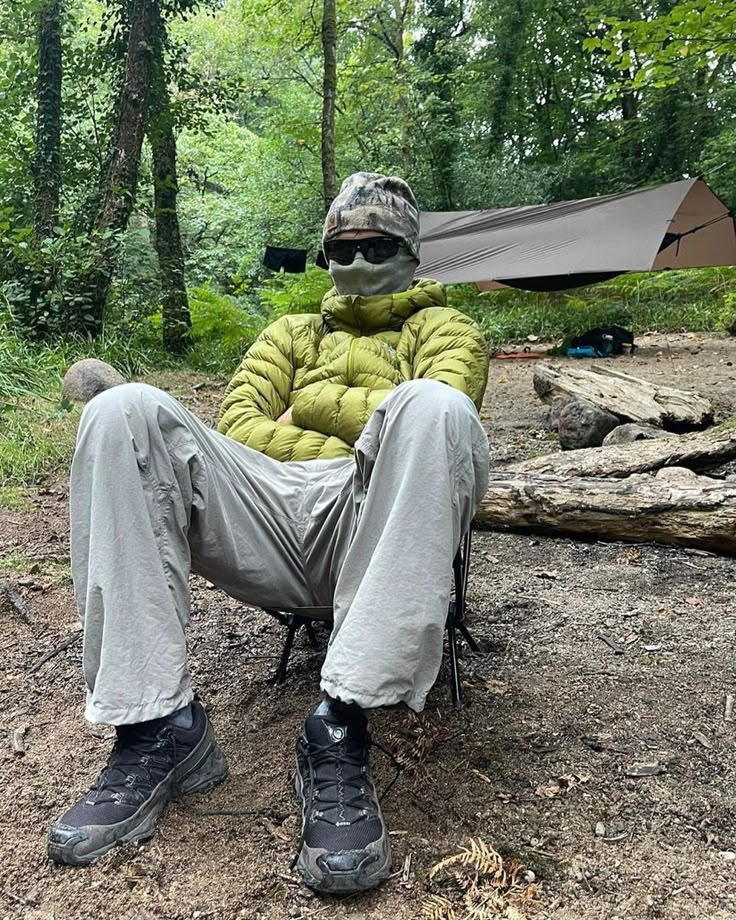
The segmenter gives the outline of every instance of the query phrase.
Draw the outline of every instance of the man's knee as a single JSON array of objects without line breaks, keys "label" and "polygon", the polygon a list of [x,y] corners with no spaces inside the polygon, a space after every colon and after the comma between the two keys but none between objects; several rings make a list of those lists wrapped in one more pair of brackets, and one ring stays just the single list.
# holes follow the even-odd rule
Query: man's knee
[{"label": "man's knee", "polygon": [[118,385],[102,392],[87,403],[80,419],[79,430],[80,434],[91,426],[97,427],[107,425],[118,426],[123,418],[145,418],[155,414],[162,401],[170,398],[165,393],[147,384],[135,382]]},{"label": "man's knee", "polygon": [[428,379],[418,379],[403,383],[390,394],[400,403],[423,417],[437,417],[448,413],[453,414],[457,413],[466,414],[470,411],[475,415],[475,408],[469,398],[463,393],[448,384]]},{"label": "man's knee", "polygon": [[100,393],[87,403],[82,416],[100,416],[115,413],[137,411],[160,402],[160,398],[166,394],[145,383],[133,382],[118,385],[110,388]]}]

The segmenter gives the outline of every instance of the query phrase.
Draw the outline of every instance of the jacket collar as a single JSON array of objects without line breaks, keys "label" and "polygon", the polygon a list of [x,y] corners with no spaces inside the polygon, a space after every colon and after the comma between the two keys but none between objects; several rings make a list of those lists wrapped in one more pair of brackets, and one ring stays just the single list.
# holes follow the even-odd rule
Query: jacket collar
[{"label": "jacket collar", "polygon": [[321,314],[325,325],[329,331],[346,331],[363,335],[386,330],[398,331],[409,317],[420,310],[432,307],[446,307],[446,296],[443,284],[429,279],[417,279],[414,286],[406,291],[396,294],[367,297],[356,295],[338,295],[334,288],[327,293],[322,301]]}]

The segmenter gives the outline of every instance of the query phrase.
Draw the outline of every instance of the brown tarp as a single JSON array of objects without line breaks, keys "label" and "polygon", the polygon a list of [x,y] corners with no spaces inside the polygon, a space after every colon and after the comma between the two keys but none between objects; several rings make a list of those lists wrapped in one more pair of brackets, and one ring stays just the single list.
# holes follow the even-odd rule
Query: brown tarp
[{"label": "brown tarp", "polygon": [[425,212],[421,214],[421,263],[418,274],[447,283],[476,282],[483,290],[502,285],[537,290],[557,290],[602,280],[626,272],[732,265],[736,263],[736,231],[729,210],[701,179],[687,179],[657,187],[555,204],[479,211]]}]

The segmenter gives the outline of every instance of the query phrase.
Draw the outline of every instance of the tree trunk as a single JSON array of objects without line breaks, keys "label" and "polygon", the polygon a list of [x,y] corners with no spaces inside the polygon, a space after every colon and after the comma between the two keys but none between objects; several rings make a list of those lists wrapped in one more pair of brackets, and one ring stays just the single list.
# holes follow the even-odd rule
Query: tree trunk
[{"label": "tree trunk", "polygon": [[[39,8],[36,15],[38,54],[36,97],[37,104],[33,169],[34,190],[33,228],[36,245],[51,238],[59,220],[61,180],[62,75],[63,67],[61,30],[62,0],[47,0]],[[50,317],[46,297],[56,284],[56,267],[54,261],[41,258],[36,268],[30,268],[26,274],[29,293],[27,307],[19,311],[19,319],[29,334],[42,338],[52,330],[63,326],[63,317]]]},{"label": "tree trunk", "polygon": [[663,478],[664,471],[656,477],[649,475],[634,475],[622,480],[591,478],[569,478],[547,477],[518,473],[493,473],[484,499],[476,516],[478,522],[514,530],[591,535],[602,539],[671,544],[696,547],[736,555],[736,483],[692,475],[675,481]]},{"label": "tree trunk", "polygon": [[449,38],[462,27],[463,3],[456,0],[426,0],[422,5],[422,33],[414,39],[412,46],[413,57],[420,69],[416,87],[417,95],[424,96],[422,117],[424,140],[435,191],[430,200],[439,210],[451,210],[455,208],[456,163],[458,150],[459,115],[455,89],[455,76],[464,63],[457,42]]},{"label": "tree trunk", "polygon": [[499,5],[500,17],[497,34],[495,38],[497,50],[499,69],[491,86],[488,115],[489,129],[489,153],[493,156],[498,155],[508,134],[509,115],[512,110],[514,102],[514,87],[518,77],[519,59],[524,49],[528,12],[525,0],[513,0],[505,5]]},{"label": "tree trunk", "polygon": [[37,239],[49,238],[58,222],[61,176],[62,64],[61,19],[61,0],[47,0],[37,13],[38,33],[38,59],[36,137],[34,168],[34,231]]},{"label": "tree trunk", "polygon": [[178,183],[176,157],[176,142],[164,61],[165,27],[163,20],[159,16],[154,47],[155,51],[148,130],[153,162],[155,231],[155,244],[159,262],[162,294],[162,332],[164,349],[173,354],[184,354],[191,346],[191,319],[185,282],[185,265],[182,247],[177,207]]},{"label": "tree trunk", "polygon": [[[636,94],[630,89],[625,89],[622,93],[620,102],[621,104],[621,113],[623,121],[629,121],[638,118],[638,104]],[[630,84],[633,79],[634,73],[633,68],[628,68],[623,71],[622,77]],[[622,50],[625,54],[631,51],[630,44],[627,39],[622,42]]]},{"label": "tree trunk", "polygon": [[130,0],[129,33],[124,76],[117,104],[117,119],[111,147],[111,154],[103,187],[101,206],[92,226],[95,248],[92,267],[82,283],[87,300],[86,313],[81,317],[80,326],[84,332],[95,336],[101,332],[105,305],[121,249],[121,238],[127,227],[135,200],[141,151],[147,118],[153,67],[152,40],[160,13],[159,0]]},{"label": "tree trunk", "polygon": [[708,400],[689,392],[649,382],[610,367],[600,367],[595,371],[582,368],[540,364],[534,370],[534,388],[541,400],[548,403],[556,400],[583,399],[628,421],[654,425],[671,431],[682,431],[703,428],[713,421],[713,410]]},{"label": "tree trunk", "polygon": [[336,0],[323,0],[323,12],[321,33],[324,65],[323,78],[323,96],[321,126],[321,154],[323,181],[324,208],[326,214],[337,194],[337,181],[335,161],[335,112],[337,89],[337,27]]},{"label": "tree trunk", "polygon": [[401,119],[400,135],[401,139],[401,151],[404,175],[411,176],[414,170],[415,162],[412,139],[413,112],[408,94],[404,47],[407,23],[413,14],[414,0],[393,0],[393,33],[391,44],[395,59],[396,78],[399,88],[398,107]]},{"label": "tree trunk", "polygon": [[505,471],[519,473],[559,477],[595,477],[624,478],[632,474],[650,472],[667,467],[684,467],[700,471],[717,467],[736,458],[736,426],[731,423],[702,433],[637,441],[632,444],[607,446],[555,453],[514,464]]}]

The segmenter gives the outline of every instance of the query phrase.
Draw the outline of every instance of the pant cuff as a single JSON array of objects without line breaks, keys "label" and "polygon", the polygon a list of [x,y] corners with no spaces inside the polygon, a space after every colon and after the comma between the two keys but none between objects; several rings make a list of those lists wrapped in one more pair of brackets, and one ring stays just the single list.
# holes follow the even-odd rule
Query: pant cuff
[{"label": "pant cuff", "polygon": [[378,694],[360,690],[348,688],[344,682],[335,681],[323,676],[320,683],[320,688],[334,699],[338,699],[345,703],[354,703],[364,710],[396,705],[404,703],[415,712],[419,713],[424,709],[427,693],[420,693],[412,688],[403,693],[397,691]]},{"label": "pant cuff", "polygon": [[193,692],[190,687],[173,698],[167,697],[140,703],[133,706],[121,707],[104,704],[94,701],[92,694],[88,692],[85,710],[85,718],[93,724],[128,725],[165,717],[186,706],[194,700]]}]

